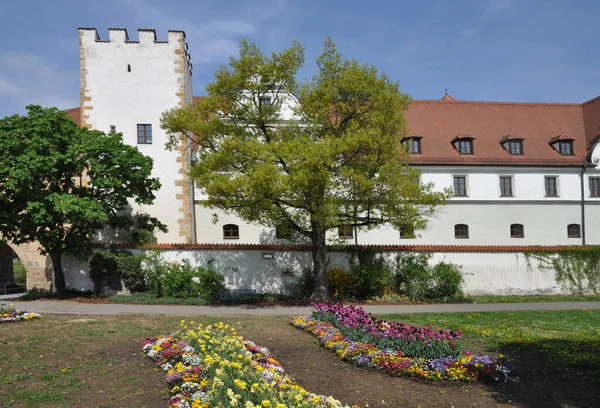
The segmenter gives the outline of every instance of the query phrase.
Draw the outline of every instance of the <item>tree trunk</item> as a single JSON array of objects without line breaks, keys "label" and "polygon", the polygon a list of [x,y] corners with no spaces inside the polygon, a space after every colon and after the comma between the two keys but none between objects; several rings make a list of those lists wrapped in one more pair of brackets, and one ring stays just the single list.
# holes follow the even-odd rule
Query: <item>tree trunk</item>
[{"label": "tree trunk", "polygon": [[51,255],[52,262],[54,275],[54,289],[58,294],[62,294],[66,291],[65,283],[64,274],[63,272],[61,258],[62,260],[62,253],[57,255]]},{"label": "tree trunk", "polygon": [[314,301],[329,301],[329,297],[327,289],[326,268],[326,229],[313,222],[312,229],[312,247],[313,269],[313,276],[314,288],[310,299]]}]

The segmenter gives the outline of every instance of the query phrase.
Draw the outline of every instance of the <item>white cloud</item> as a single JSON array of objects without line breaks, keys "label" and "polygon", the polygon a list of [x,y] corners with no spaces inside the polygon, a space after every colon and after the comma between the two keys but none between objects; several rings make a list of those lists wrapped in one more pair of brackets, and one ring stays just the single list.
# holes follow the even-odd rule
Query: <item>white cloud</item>
[{"label": "white cloud", "polygon": [[[249,1],[242,7],[215,10],[225,15],[213,17],[214,11],[205,4],[196,10],[189,10],[185,17],[179,17],[169,3],[151,3],[139,0],[118,0],[117,4],[121,7],[125,6],[133,12],[132,18],[136,23],[156,29],[159,39],[167,29],[180,29],[185,30],[191,53],[195,64],[219,62],[226,62],[229,56],[237,52],[240,37],[250,37],[261,33],[261,39],[272,38],[277,41],[279,36],[272,31],[277,30],[277,26],[272,24],[264,24],[269,20],[282,14],[285,10],[285,2],[280,0],[264,1]],[[188,20],[187,15],[191,16]]]},{"label": "white cloud", "polygon": [[56,106],[62,109],[72,108],[78,106],[78,70],[75,66],[72,70],[65,70],[41,56],[34,53],[10,50],[0,51],[0,71],[2,75],[0,79],[0,117],[17,113],[24,113],[26,104],[38,104],[44,106]]},{"label": "white cloud", "polygon": [[2,77],[0,77],[0,96],[7,96],[19,94],[20,88],[15,85],[8,80]]}]

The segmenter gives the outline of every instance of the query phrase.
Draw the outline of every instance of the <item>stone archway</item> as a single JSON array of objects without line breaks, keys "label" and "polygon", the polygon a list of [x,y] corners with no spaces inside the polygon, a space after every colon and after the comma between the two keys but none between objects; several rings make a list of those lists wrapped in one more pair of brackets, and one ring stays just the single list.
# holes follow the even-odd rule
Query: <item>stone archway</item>
[{"label": "stone archway", "polygon": [[35,242],[26,244],[16,245],[10,241],[6,241],[6,243],[17,255],[20,259],[25,269],[27,277],[27,290],[37,289],[51,290],[52,278],[52,263],[50,257],[39,253],[39,244]]}]

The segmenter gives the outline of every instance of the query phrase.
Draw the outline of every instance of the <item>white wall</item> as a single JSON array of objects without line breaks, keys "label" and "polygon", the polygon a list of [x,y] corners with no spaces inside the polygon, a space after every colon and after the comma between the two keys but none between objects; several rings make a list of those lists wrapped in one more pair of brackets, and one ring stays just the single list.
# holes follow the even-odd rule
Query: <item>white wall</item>
[{"label": "white wall", "polygon": [[[486,200],[508,202],[517,201],[538,200],[546,202],[570,200],[580,200],[580,177],[581,169],[564,168],[524,167],[446,166],[432,166],[428,167],[420,167],[423,183],[432,182],[435,186],[435,190],[442,191],[444,187],[453,188],[453,176],[467,176],[467,197],[453,197],[452,201],[463,201]],[[513,176],[513,197],[501,197],[499,176]],[[545,176],[558,176],[558,197],[545,197]]]},{"label": "white wall", "polygon": [[[180,251],[163,251],[163,258],[169,262],[178,262],[186,258],[196,266],[206,266],[210,260],[214,259],[213,268],[225,276],[228,289],[253,289],[260,293],[276,293],[293,294],[297,289],[298,281],[304,268],[310,268],[312,264],[311,252],[307,251],[232,250],[184,250]],[[465,281],[463,289],[467,295],[480,295],[484,294],[499,295],[549,294],[566,293],[555,281],[555,272],[541,271],[537,266],[537,262],[533,259],[529,268],[523,255],[516,253],[477,253],[462,252],[458,253],[434,253],[429,261],[432,265],[442,261],[451,262],[462,266],[463,277]],[[89,278],[89,267],[66,256],[63,265],[68,288],[76,290],[92,290],[93,286]],[[332,252],[328,254],[329,266],[339,265],[347,269],[349,264],[347,255],[340,252]],[[385,252],[384,257],[392,264],[397,254],[392,252]],[[273,259],[264,259],[265,254],[272,255]]]},{"label": "white wall", "polygon": [[[116,125],[116,131],[122,133],[125,143],[135,146],[144,154],[153,158],[154,162],[153,176],[160,179],[162,187],[156,194],[155,205],[139,207],[133,203],[133,209],[149,213],[157,218],[168,226],[169,232],[156,234],[160,242],[182,242],[179,232],[178,220],[182,218],[181,201],[176,201],[176,194],[181,194],[181,187],[175,185],[175,180],[182,179],[179,173],[180,165],[177,161],[180,152],[165,150],[166,134],[160,127],[160,116],[165,110],[175,107],[180,101],[180,82],[185,80],[186,100],[191,103],[191,76],[175,72],[175,58],[185,59],[185,55],[176,56],[175,51],[181,47],[180,41],[185,37],[184,32],[168,32],[168,42],[155,42],[153,32],[139,31],[139,42],[125,42],[125,30],[110,30],[110,41],[96,41],[96,30],[83,30],[81,46],[82,58],[82,69],[85,69],[85,95],[92,99],[84,104],[93,107],[89,110],[83,109],[83,114],[90,116],[87,122],[92,128],[106,132],[110,131],[110,125]],[[137,124],[152,124],[152,144],[137,144]],[[131,72],[126,69],[129,64]]]}]

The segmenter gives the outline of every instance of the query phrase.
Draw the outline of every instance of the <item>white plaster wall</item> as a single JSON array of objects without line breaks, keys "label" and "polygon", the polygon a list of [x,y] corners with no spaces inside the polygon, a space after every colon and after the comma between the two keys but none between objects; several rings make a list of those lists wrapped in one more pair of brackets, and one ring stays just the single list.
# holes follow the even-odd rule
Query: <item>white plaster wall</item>
[{"label": "white plaster wall", "polygon": [[[418,232],[415,239],[401,238],[398,230],[388,225],[369,231],[358,231],[356,242],[361,245],[438,244],[451,245],[582,245],[582,238],[567,238],[567,224],[581,224],[581,203],[564,201],[548,203],[508,202],[503,204],[490,202],[474,203],[452,201],[438,211],[430,220],[427,228]],[[268,244],[287,243],[288,241],[275,239],[275,229],[244,222],[239,217],[197,205],[196,209],[197,219],[198,243],[237,243]],[[588,243],[600,242],[600,202],[595,206],[588,205],[589,239]],[[226,224],[237,224],[240,228],[240,240],[223,239],[222,227]],[[454,237],[454,228],[455,224],[467,224],[469,228],[469,238],[459,239]],[[510,238],[510,224],[523,224],[525,238]],[[328,243],[338,243],[337,230],[329,230],[328,235]],[[213,213],[218,215],[218,221],[215,225],[212,220]],[[355,240],[344,240],[348,244],[354,244]],[[308,242],[298,237],[299,242]]]},{"label": "white plaster wall", "polygon": [[464,280],[463,291],[468,295],[517,295],[540,294],[554,294],[569,293],[555,282],[556,272],[540,270],[535,260],[531,260],[531,268],[527,267],[527,262],[523,254],[511,253],[435,253],[430,260],[430,264],[435,264],[443,261],[462,265],[462,272]]},{"label": "white plaster wall", "polygon": [[[453,176],[467,176],[467,197],[453,197],[452,200],[457,201],[490,200],[499,201],[520,201],[535,200],[550,201],[581,200],[580,185],[580,177],[581,169],[557,168],[546,168],[538,167],[532,168],[468,166],[445,167],[421,167],[422,174],[421,178],[424,183],[433,182],[436,190],[441,191],[445,188],[453,188]],[[513,197],[501,197],[499,176],[513,176]],[[558,176],[558,197],[545,197],[545,176]]]},{"label": "white plaster wall", "polygon": [[[90,117],[88,121],[92,128],[106,132],[110,131],[110,125],[116,125],[116,131],[122,133],[125,143],[135,146],[144,154],[153,158],[154,164],[152,175],[160,179],[162,187],[156,194],[155,205],[139,207],[133,203],[134,211],[140,210],[156,217],[168,226],[169,233],[157,233],[158,242],[181,242],[177,220],[181,218],[180,203],[175,198],[177,193],[181,193],[181,187],[175,186],[175,180],[180,179],[178,157],[180,153],[175,151],[168,151],[164,148],[168,137],[160,127],[160,116],[165,110],[175,107],[179,102],[179,82],[182,75],[175,73],[175,50],[181,45],[177,42],[185,36],[182,32],[169,32],[167,43],[155,43],[153,34],[148,32],[139,32],[139,43],[125,41],[125,31],[110,30],[110,42],[96,42],[95,37],[95,30],[84,30],[81,45],[85,59],[86,81],[86,95],[91,97],[91,101],[86,103],[94,108],[85,111]],[[152,144],[137,144],[137,124],[152,124]],[[191,79],[188,75],[186,86],[186,100],[191,101]],[[126,71],[128,63],[131,67],[131,72]]]},{"label": "white plaster wall", "polygon": [[[184,251],[163,251],[163,259],[169,262],[179,262],[185,259],[198,266],[206,266],[211,259],[215,260],[213,264],[214,269],[225,276],[227,289],[253,289],[260,293],[276,293],[293,294],[297,289],[298,281],[304,268],[310,268],[312,264],[311,252],[305,251],[220,250],[219,250],[188,250]],[[455,263],[462,266],[464,281],[463,289],[466,295],[499,294],[511,294],[518,295],[548,293],[552,294],[567,293],[555,281],[555,272],[540,270],[533,259],[529,269],[523,255],[514,253],[464,253],[433,253],[429,263],[433,265],[442,261]],[[89,267],[65,256],[63,263],[68,288],[78,290],[93,290],[93,285],[89,279]],[[338,252],[328,253],[328,260],[330,267],[337,265],[348,268],[348,255]],[[383,255],[389,263],[393,263],[397,253],[387,252]],[[273,259],[262,258],[264,254],[273,254]]]}]

